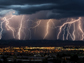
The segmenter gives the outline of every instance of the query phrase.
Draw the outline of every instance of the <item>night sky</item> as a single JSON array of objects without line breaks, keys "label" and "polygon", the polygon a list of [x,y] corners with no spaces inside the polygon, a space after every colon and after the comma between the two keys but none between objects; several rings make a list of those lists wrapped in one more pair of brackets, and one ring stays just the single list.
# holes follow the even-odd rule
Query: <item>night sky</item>
[{"label": "night sky", "polygon": [[84,40],[84,25],[83,27],[84,23],[84,0],[0,0],[0,39],[7,40],[13,39],[20,40],[74,40],[72,41],[77,40]]}]

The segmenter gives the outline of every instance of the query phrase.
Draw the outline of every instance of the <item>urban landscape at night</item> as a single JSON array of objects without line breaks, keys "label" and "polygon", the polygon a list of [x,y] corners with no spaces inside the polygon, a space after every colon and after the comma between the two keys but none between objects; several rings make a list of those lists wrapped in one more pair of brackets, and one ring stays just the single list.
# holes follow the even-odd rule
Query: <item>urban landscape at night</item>
[{"label": "urban landscape at night", "polygon": [[[83,43],[83,41],[74,41],[74,44],[73,41],[69,41],[53,40],[30,40],[32,41],[28,40],[24,41],[20,40],[22,41],[16,40],[1,40],[0,43],[0,63],[19,63],[17,62],[24,63],[76,63],[74,62],[78,63],[81,62],[79,63],[83,63],[84,59],[84,46],[82,45]],[[79,43],[81,42],[82,44]],[[67,42],[69,43],[66,43]],[[23,44],[24,43],[26,44]],[[32,45],[33,44],[35,45]],[[27,46],[28,45],[30,46]]]},{"label": "urban landscape at night", "polygon": [[7,63],[19,63],[17,62],[26,63],[73,63],[75,62],[80,63],[78,62],[82,63],[83,60],[84,62],[83,58],[84,60],[84,46],[80,47],[79,45],[78,47],[72,46],[66,47],[68,46],[60,47],[31,47],[25,46],[27,47],[8,47],[0,48],[0,63],[4,63],[2,62]]}]

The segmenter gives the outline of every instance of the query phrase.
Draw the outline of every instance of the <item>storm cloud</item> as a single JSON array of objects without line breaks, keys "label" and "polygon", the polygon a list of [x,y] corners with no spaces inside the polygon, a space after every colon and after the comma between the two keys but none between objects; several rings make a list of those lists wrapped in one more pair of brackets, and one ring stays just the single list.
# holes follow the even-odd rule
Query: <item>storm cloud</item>
[{"label": "storm cloud", "polygon": [[46,14],[44,14],[46,17],[47,19],[52,18],[57,18],[55,19],[60,18],[73,17],[77,17],[84,16],[84,7],[83,9],[84,5],[84,0],[0,0],[0,9],[2,10],[6,9],[5,10],[11,9],[14,10],[19,14],[32,14],[36,13],[40,11],[47,11],[51,12],[45,15]]}]

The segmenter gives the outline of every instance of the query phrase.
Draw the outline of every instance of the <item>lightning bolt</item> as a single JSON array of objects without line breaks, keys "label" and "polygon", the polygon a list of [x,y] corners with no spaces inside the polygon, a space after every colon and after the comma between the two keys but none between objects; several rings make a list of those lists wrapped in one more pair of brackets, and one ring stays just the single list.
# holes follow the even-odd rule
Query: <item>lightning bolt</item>
[{"label": "lightning bolt", "polygon": [[[3,26],[3,23],[5,23],[5,26],[7,30],[12,32],[14,40],[15,38],[16,40],[15,30],[16,29],[11,26],[10,25],[10,19],[11,19],[16,15],[11,15],[11,17],[10,18],[4,17],[2,18],[2,22],[0,24],[0,30],[1,28],[0,35],[0,39],[2,39]],[[24,35],[24,40],[26,35],[23,30],[24,27],[23,26],[23,20],[24,16],[23,14],[21,21],[20,22],[20,26],[17,33],[19,41],[20,40],[21,40],[22,33],[24,33],[25,37]],[[29,27],[28,31],[29,30],[31,36],[31,31]],[[29,21],[29,20],[30,19],[26,20]],[[13,13],[15,13],[14,11]]]},{"label": "lightning bolt", "polygon": [[73,25],[74,29],[73,34],[73,40],[77,39],[76,38],[75,33],[75,22]]},{"label": "lightning bolt", "polygon": [[15,39],[14,30],[9,24],[9,20],[13,18],[15,16],[12,16],[12,17],[8,19],[5,17],[4,16],[3,20],[0,25],[2,26],[0,26],[1,30],[0,35],[0,39],[2,39],[2,35],[3,29],[3,23],[6,23],[6,26],[7,30],[11,30],[13,32],[13,36]]},{"label": "lightning bolt", "polygon": [[0,39],[2,39],[2,38],[3,26],[2,28],[4,21],[2,21],[0,26],[1,30],[0,35]]},{"label": "lightning bolt", "polygon": [[[31,29],[28,25],[28,30],[30,35],[29,36],[29,41],[31,38]],[[28,18],[27,22],[29,22],[33,20],[29,20]]]},{"label": "lightning bolt", "polygon": [[[78,18],[80,19],[74,20],[73,19],[69,22],[65,22],[63,25],[59,26],[56,27],[59,27],[59,32],[57,36],[57,39],[59,39],[59,37],[62,31],[62,28],[67,25],[69,25],[67,28],[67,33],[68,31],[66,39],[68,40],[68,38],[69,34],[73,41],[74,39],[75,41],[75,33],[74,35],[75,31],[75,24],[73,23],[79,22],[80,24],[81,17]],[[69,31],[72,24],[74,24],[74,30],[72,35]],[[79,28],[82,33],[83,33],[83,29],[82,31],[81,26],[79,23]]]},{"label": "lightning bolt", "polygon": [[35,28],[39,26],[41,24],[41,20],[39,21],[37,21],[35,26],[33,27],[30,28]]},{"label": "lightning bolt", "polygon": [[18,32],[18,38],[20,41],[21,37],[21,33],[23,25],[22,22],[23,24],[23,20],[24,16],[23,14],[20,25]]},{"label": "lightning bolt", "polygon": [[69,32],[71,27],[71,24],[69,24],[67,28],[67,36],[66,38],[68,41],[69,35],[73,41],[73,37],[71,33]]},{"label": "lightning bolt", "polygon": [[81,31],[82,35],[81,41],[82,40],[84,39],[84,33],[81,27],[81,21],[79,21],[79,30]]},{"label": "lightning bolt", "polygon": [[64,30],[63,39],[64,41],[65,39],[65,30],[66,26],[64,26],[63,32]]},{"label": "lightning bolt", "polygon": [[46,28],[46,32],[43,39],[45,39],[49,33],[49,31],[51,19],[47,22]]},{"label": "lightning bolt", "polygon": [[[28,26],[28,29],[30,33],[30,38],[28,39],[31,39],[31,29],[35,29],[35,31],[37,27],[41,24],[41,20],[36,22],[35,21],[36,25],[34,26],[29,28]],[[31,20],[30,19],[30,21],[31,21]]]},{"label": "lightning bolt", "polygon": [[14,39],[15,37],[14,32],[15,32],[14,28],[9,25],[9,22],[6,18],[5,16],[6,26],[7,30],[11,30],[13,34]]}]

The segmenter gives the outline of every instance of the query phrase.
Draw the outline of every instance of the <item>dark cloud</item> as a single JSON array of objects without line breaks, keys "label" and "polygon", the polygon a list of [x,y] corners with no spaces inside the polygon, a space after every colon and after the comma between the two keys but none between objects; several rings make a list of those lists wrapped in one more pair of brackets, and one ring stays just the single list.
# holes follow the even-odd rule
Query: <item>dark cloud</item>
[{"label": "dark cloud", "polygon": [[52,11],[50,12],[52,13],[44,14],[48,20],[48,18],[60,18],[71,17],[75,17],[84,16],[84,7],[83,9],[84,5],[84,0],[0,0],[0,8],[3,9],[12,9],[17,11],[19,15],[20,14],[33,14],[40,11],[46,11],[44,10],[48,11]]},{"label": "dark cloud", "polygon": [[18,5],[28,4],[35,5],[33,4],[38,4],[51,3],[56,3],[62,0],[0,0],[0,4],[3,5],[16,5],[20,4]]}]

